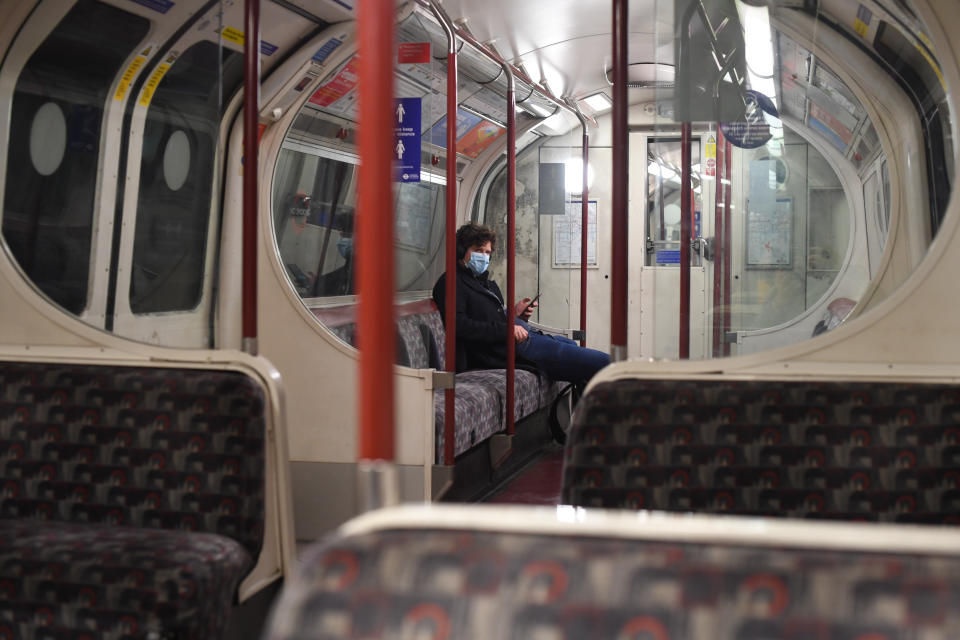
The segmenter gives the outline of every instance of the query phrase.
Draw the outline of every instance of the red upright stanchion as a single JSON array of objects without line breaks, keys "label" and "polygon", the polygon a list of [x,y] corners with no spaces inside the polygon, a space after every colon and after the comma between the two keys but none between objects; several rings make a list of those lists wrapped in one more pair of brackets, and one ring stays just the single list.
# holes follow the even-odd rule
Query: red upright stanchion
[{"label": "red upright stanchion", "polygon": [[722,293],[723,251],[724,244],[723,237],[722,174],[721,153],[723,136],[718,121],[717,126],[715,150],[715,201],[713,263],[713,277],[712,352],[713,357],[720,357],[722,353],[722,330],[723,316]]},{"label": "red upright stanchion", "polygon": [[724,177],[725,181],[724,190],[724,206],[723,277],[723,356],[730,356],[730,343],[725,339],[731,327],[731,273],[732,269],[731,254],[731,226],[732,222],[731,199],[731,152],[732,148],[730,143],[727,139],[724,146]]},{"label": "red upright stanchion", "polygon": [[507,74],[508,83],[507,92],[507,179],[508,183],[507,194],[507,280],[506,305],[507,330],[506,341],[507,348],[506,387],[506,414],[507,434],[513,435],[515,431],[515,417],[514,413],[515,397],[514,381],[515,377],[515,341],[514,337],[515,301],[515,238],[516,232],[515,215],[516,193],[516,149],[515,88],[514,75],[508,64],[503,63],[503,67]]},{"label": "red upright stanchion", "polygon": [[[448,40],[447,65],[447,96],[446,181],[446,209],[445,294],[446,305],[444,311],[445,337],[445,370],[451,374],[455,374],[456,354],[456,275],[457,270],[456,233],[457,180],[456,167],[456,127],[448,124],[457,122],[458,88],[457,51],[454,28],[440,8],[431,3],[430,7],[445,30]],[[453,465],[455,454],[455,388],[445,388],[444,440],[443,465]]]},{"label": "red upright stanchion", "polygon": [[359,457],[361,461],[393,461],[395,448],[393,366],[395,352],[395,333],[393,322],[394,269],[392,171],[390,151],[394,135],[393,116],[393,53],[394,4],[376,0],[360,0],[357,9],[359,100],[359,114],[357,132],[361,161],[358,180],[356,275],[359,301],[358,326],[358,344],[360,352],[359,391]]},{"label": "red upright stanchion", "polygon": [[627,283],[628,255],[628,181],[629,133],[627,123],[627,58],[628,0],[612,0],[613,14],[612,18],[613,44],[612,64],[614,73],[613,102],[613,165],[611,279],[611,359],[615,361],[624,360],[627,354],[627,307],[628,287]]},{"label": "red upright stanchion", "polygon": [[690,298],[691,226],[692,201],[691,194],[691,159],[692,151],[691,126],[690,122],[683,122],[681,129],[681,187],[680,270],[679,343],[679,359],[689,359],[690,325]]},{"label": "red upright stanchion", "polygon": [[260,39],[259,22],[260,0],[245,0],[245,26],[247,37],[244,46],[244,105],[243,182],[242,281],[242,342],[244,351],[255,355],[258,351],[257,342],[258,333],[257,318],[257,219],[258,193],[257,186],[259,133],[258,128],[259,96],[259,59]]},{"label": "red upright stanchion", "polygon": [[578,109],[577,114],[582,127],[582,170],[581,237],[580,298],[580,328],[582,335],[580,342],[581,347],[586,347],[587,307],[587,283],[589,207],[588,163],[589,149],[589,137],[586,120]]}]

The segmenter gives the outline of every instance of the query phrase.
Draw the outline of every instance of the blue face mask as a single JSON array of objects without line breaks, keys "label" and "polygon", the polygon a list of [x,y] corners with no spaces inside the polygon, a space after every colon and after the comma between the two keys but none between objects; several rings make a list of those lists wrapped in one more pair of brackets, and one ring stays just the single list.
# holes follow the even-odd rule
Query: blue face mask
[{"label": "blue face mask", "polygon": [[337,242],[337,247],[339,252],[344,258],[348,258],[352,253],[353,243],[352,238],[346,237],[341,237]]},{"label": "blue face mask", "polygon": [[489,264],[490,256],[484,253],[471,252],[470,258],[466,264],[469,269],[478,276],[486,272]]}]

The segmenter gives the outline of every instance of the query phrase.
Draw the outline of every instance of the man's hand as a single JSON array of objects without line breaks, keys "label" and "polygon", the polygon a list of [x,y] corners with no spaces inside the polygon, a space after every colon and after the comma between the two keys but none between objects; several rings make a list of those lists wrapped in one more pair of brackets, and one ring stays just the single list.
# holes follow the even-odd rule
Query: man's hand
[{"label": "man's hand", "polygon": [[528,338],[528,332],[523,326],[519,325],[514,325],[514,334],[515,340],[518,344],[524,341]]},{"label": "man's hand", "polygon": [[532,315],[534,309],[538,306],[539,302],[533,302],[531,305],[531,298],[527,297],[518,302],[515,307],[515,315],[527,322]]}]

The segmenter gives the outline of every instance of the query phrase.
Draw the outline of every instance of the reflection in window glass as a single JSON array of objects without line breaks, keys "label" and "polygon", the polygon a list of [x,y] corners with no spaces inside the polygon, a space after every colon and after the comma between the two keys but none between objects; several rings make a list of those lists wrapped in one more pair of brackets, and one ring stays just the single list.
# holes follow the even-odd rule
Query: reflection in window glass
[{"label": "reflection in window glass", "polygon": [[48,297],[75,314],[86,308],[94,205],[104,105],[111,85],[126,58],[148,31],[149,21],[92,0],[80,0],[29,59],[17,81],[12,104],[2,231],[10,250],[27,275]]},{"label": "reflection in window glass", "polygon": [[886,227],[884,221],[883,206],[879,184],[879,171],[870,171],[863,182],[867,244],[870,274],[872,278],[876,274],[879,267],[886,238]]},{"label": "reflection in window glass", "polygon": [[[532,145],[519,153],[516,165],[516,178],[518,185],[516,189],[515,220],[516,236],[515,249],[516,291],[519,297],[529,291],[536,292],[540,287],[540,219],[539,210],[540,177],[539,170],[540,162],[539,145]],[[490,262],[490,277],[500,285],[502,291],[506,292],[506,281],[507,261],[506,257],[507,203],[507,168],[505,162],[491,184],[482,212],[482,218],[476,221],[492,228],[496,234],[497,243]]]},{"label": "reflection in window glass", "polygon": [[280,154],[274,182],[273,205],[274,226],[278,248],[288,275],[301,297],[308,298],[354,294],[353,265],[353,239],[356,166],[348,163],[284,148]]},{"label": "reflection in window glass", "polygon": [[[223,96],[232,96],[242,80],[242,54],[222,49],[222,59],[214,42],[200,42],[190,47],[177,59],[156,89],[148,111],[143,143],[130,291],[130,305],[135,314],[191,309],[199,303],[202,290],[204,260],[213,189],[216,182],[214,172],[221,113],[218,103],[220,92],[218,77],[223,79]],[[185,176],[178,173],[171,154],[177,155],[190,169]]]},{"label": "reflection in window glass", "polygon": [[[884,229],[889,230],[889,226],[891,205],[891,195],[890,176],[888,164],[886,160],[883,160],[881,167],[881,175],[883,192],[884,208]],[[886,233],[883,238],[884,244],[886,240]]]},{"label": "reflection in window glass", "polygon": [[939,68],[934,59],[921,47],[915,44],[912,36],[904,35],[899,25],[880,21],[873,45],[881,58],[889,65],[890,69],[906,87],[917,111],[926,145],[928,172],[928,191],[930,199],[930,219],[931,231],[935,236],[947,207],[953,178],[951,153],[953,133],[951,129],[949,103],[946,97],[946,86]]},{"label": "reflection in window glass", "polygon": [[[275,236],[280,257],[291,282],[302,299],[354,295],[354,236],[356,192],[356,166],[348,162],[325,157],[320,150],[310,150],[307,144],[281,150],[274,179],[273,212]],[[430,290],[442,272],[444,237],[444,186],[423,182],[394,184],[396,289],[401,292]]]},{"label": "reflection in window glass", "polygon": [[[772,159],[765,148],[743,152],[741,183],[745,188],[744,261],[740,306],[735,316],[735,329],[752,330],[772,327],[796,318],[819,301],[828,292],[844,265],[850,242],[848,202],[836,173],[817,149],[793,134],[785,139],[782,158]],[[770,171],[773,162],[782,163],[785,170]]]}]

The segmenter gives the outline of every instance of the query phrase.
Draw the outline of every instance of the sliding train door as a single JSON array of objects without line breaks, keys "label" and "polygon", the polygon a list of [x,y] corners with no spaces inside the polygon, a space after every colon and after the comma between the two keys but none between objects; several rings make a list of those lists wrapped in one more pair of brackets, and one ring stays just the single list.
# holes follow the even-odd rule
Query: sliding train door
[{"label": "sliding train door", "polygon": [[707,262],[704,258],[704,238],[712,228],[705,214],[706,209],[712,213],[712,192],[714,176],[703,170],[702,155],[707,147],[704,142],[711,134],[694,135],[691,153],[691,185],[690,238],[681,238],[681,197],[682,147],[680,137],[674,134],[633,133],[631,137],[632,161],[643,163],[644,171],[634,171],[631,186],[631,224],[640,227],[631,231],[631,238],[643,238],[631,251],[631,256],[641,256],[638,313],[631,314],[635,335],[639,323],[639,339],[630,340],[631,344],[639,345],[639,352],[630,356],[677,359],[680,355],[681,307],[680,303],[681,269],[681,246],[684,241],[691,246],[689,326],[689,357],[696,359],[707,357],[709,322],[708,312]]}]

